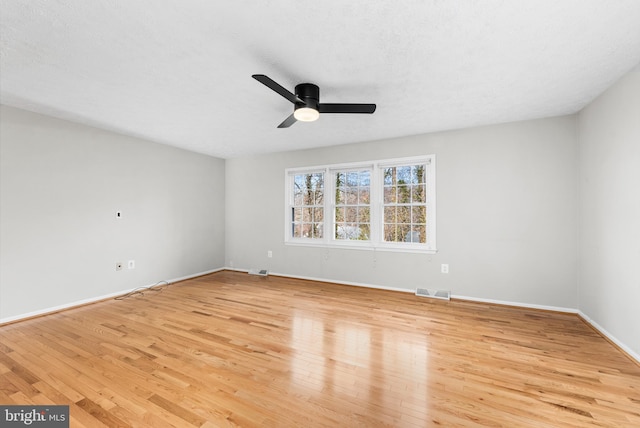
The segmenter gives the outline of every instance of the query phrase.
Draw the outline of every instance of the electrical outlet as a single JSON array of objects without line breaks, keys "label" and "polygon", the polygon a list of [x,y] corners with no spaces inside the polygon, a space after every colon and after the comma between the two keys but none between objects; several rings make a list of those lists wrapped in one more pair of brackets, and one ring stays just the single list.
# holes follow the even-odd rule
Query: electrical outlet
[{"label": "electrical outlet", "polygon": [[123,263],[121,262],[117,262],[116,265],[116,271],[119,271],[123,269]]},{"label": "electrical outlet", "polygon": [[270,258],[274,257],[273,256],[273,254],[271,250],[270,249],[267,253],[267,257]]},{"label": "electrical outlet", "polygon": [[128,263],[128,269],[135,269],[135,260],[129,260]]},{"label": "electrical outlet", "polygon": [[449,272],[449,265],[447,264],[441,264],[441,273],[446,274],[450,273]]}]

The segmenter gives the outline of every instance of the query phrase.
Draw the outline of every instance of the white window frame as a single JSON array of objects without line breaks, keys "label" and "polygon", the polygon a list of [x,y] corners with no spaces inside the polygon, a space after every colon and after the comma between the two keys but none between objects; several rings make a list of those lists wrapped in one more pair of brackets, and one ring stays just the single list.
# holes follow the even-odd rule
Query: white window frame
[{"label": "white window frame", "polygon": [[[369,250],[377,250],[401,252],[416,252],[433,254],[437,252],[436,239],[436,159],[434,154],[429,155],[371,161],[336,164],[306,167],[291,168],[285,169],[285,214],[284,241],[286,245],[299,245],[306,246]],[[383,208],[384,168],[399,166],[417,165],[426,164],[425,180],[427,215],[426,236],[426,243],[406,242],[383,242],[384,217]],[[344,240],[335,238],[335,192],[336,172],[355,169],[361,170],[366,169],[371,170],[370,181],[370,240],[366,241],[358,240]],[[291,231],[292,223],[293,185],[294,175],[316,173],[321,171],[324,175],[324,192],[323,231],[322,238],[293,238]]]}]

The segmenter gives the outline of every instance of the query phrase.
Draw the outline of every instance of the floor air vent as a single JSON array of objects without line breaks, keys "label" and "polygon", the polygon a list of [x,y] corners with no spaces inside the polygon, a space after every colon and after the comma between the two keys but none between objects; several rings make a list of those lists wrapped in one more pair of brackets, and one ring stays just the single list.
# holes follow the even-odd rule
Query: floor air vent
[{"label": "floor air vent", "polygon": [[450,300],[450,291],[446,290],[433,290],[420,288],[416,288],[416,296],[433,298],[445,300]]},{"label": "floor air vent", "polygon": [[268,270],[264,269],[260,270],[256,269],[251,269],[247,272],[251,275],[268,276]]}]

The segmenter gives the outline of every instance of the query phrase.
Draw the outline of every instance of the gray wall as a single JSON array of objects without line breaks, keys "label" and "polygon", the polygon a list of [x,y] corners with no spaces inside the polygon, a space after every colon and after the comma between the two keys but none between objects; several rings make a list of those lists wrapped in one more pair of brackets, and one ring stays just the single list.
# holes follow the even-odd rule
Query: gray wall
[{"label": "gray wall", "polygon": [[[3,106],[0,113],[0,320],[102,296],[164,280],[183,277],[222,267],[224,263],[224,160],[214,158]],[[136,259],[136,269],[115,272],[115,262]],[[117,209],[123,212],[123,219],[115,219]]]},{"label": "gray wall", "polygon": [[[298,276],[403,289],[427,288],[450,289],[455,295],[533,305],[572,308],[577,306],[576,249],[577,238],[576,221],[577,198],[576,123],[575,115],[351,145],[227,160],[226,167],[226,263],[239,269],[266,268],[273,272]],[[284,246],[284,168],[418,155],[437,154],[437,235],[438,253],[434,255],[288,246]],[[440,263],[450,263],[450,274],[440,274]],[[273,250],[273,258],[267,258],[267,250]]]},{"label": "gray wall", "polygon": [[624,344],[640,359],[640,70],[628,74],[593,102],[579,114],[578,124],[579,150],[579,226],[580,251],[579,276],[579,309],[594,322]]}]

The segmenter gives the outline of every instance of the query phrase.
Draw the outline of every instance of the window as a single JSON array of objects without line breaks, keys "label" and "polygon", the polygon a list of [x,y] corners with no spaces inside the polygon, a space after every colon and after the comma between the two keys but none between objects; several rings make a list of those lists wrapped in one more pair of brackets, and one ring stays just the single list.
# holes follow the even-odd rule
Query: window
[{"label": "window", "polygon": [[296,174],[293,179],[293,204],[291,208],[292,214],[292,231],[291,236],[294,238],[300,238],[321,239],[324,235],[324,175],[321,171],[316,173]]},{"label": "window", "polygon": [[425,165],[418,164],[416,165],[406,165],[394,167],[387,167],[383,169],[384,182],[383,189],[384,232],[383,237],[384,242],[413,242],[426,243],[426,210],[425,173]]},{"label": "window", "polygon": [[367,249],[383,249],[393,251],[410,251],[435,252],[435,155],[419,157],[305,168],[290,169],[286,171],[286,190],[285,243],[290,244],[344,247]]},{"label": "window", "polygon": [[335,180],[335,202],[334,225],[334,239],[339,240],[355,240],[370,241],[370,182],[371,170],[342,170],[334,172]]}]

